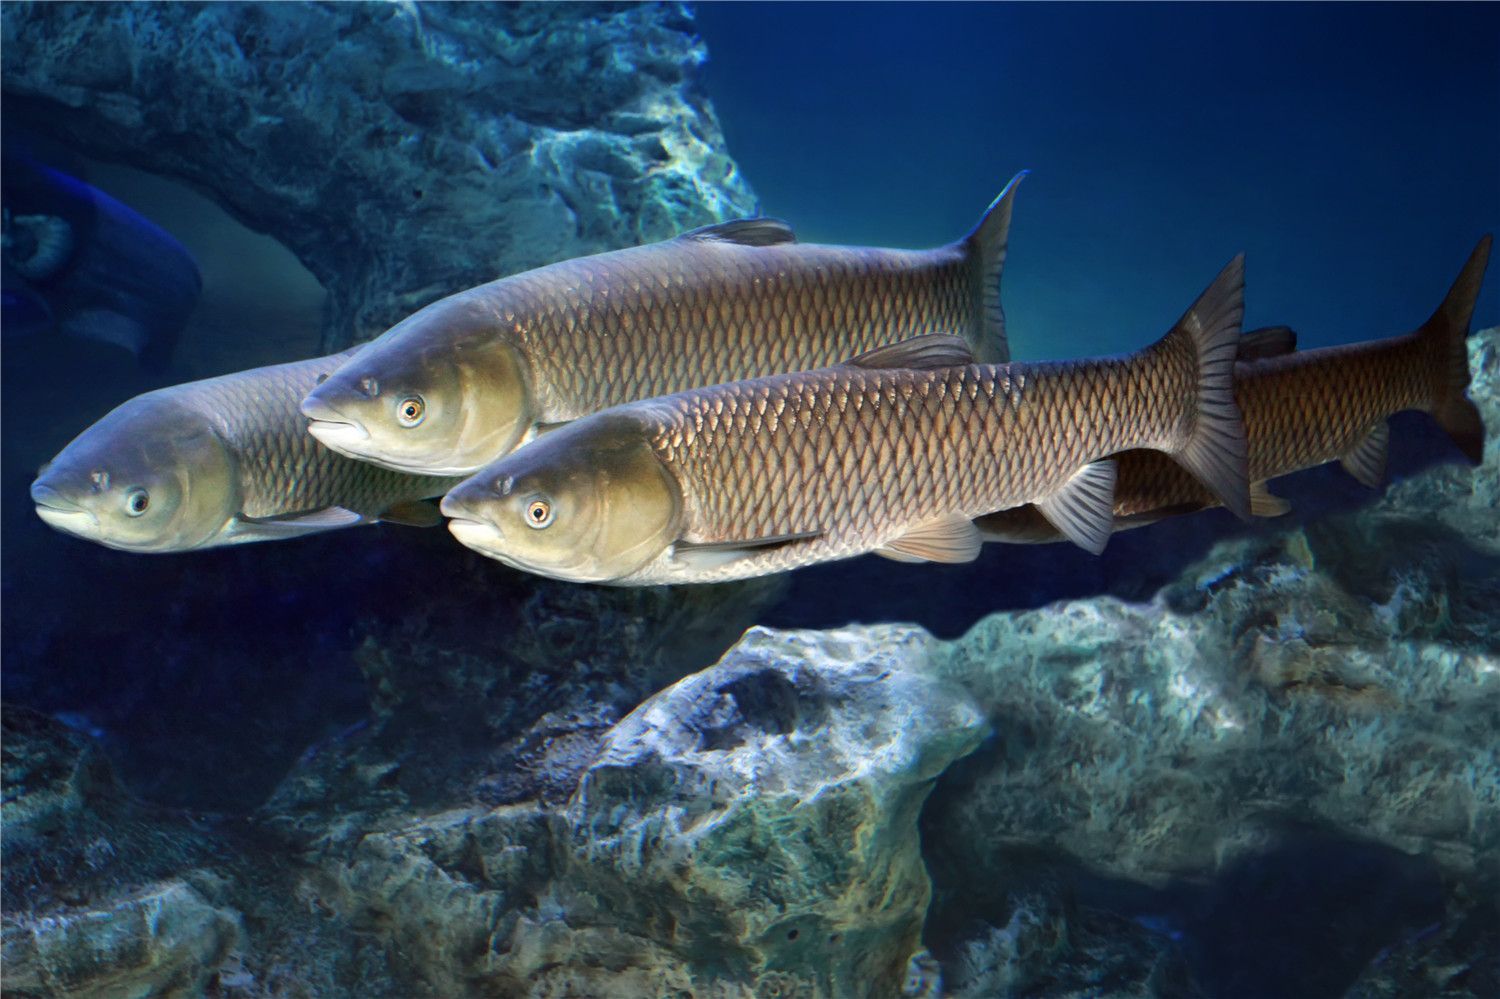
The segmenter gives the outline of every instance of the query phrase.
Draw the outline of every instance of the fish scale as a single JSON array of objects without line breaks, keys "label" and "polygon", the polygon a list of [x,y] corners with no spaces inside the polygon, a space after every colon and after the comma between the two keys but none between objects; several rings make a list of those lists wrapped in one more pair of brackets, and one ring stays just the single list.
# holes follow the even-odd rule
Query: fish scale
[{"label": "fish scale", "polygon": [[[1439,308],[1419,330],[1402,336],[1298,352],[1288,344],[1281,353],[1235,364],[1233,393],[1245,420],[1249,480],[1259,482],[1348,457],[1373,440],[1376,459],[1362,471],[1370,485],[1382,469],[1384,443],[1377,437],[1390,415],[1410,409],[1430,412],[1472,462],[1483,460],[1484,428],[1477,412],[1465,396],[1470,377],[1466,339],[1493,241],[1487,235],[1479,241]],[[1217,505],[1217,498],[1164,454],[1134,449],[1119,456],[1115,501],[1116,526],[1138,526],[1178,513]],[[984,516],[980,529],[991,540],[1031,543],[1062,539],[1035,509],[1019,508]],[[1263,499],[1262,514],[1285,512],[1277,502]]]},{"label": "fish scale", "polygon": [[438,495],[451,480],[389,471],[335,453],[308,435],[297,405],[322,375],[347,358],[353,351],[339,355],[265,367],[165,389],[210,418],[235,455],[239,470],[243,515],[253,518],[279,517],[338,506],[372,518],[399,502]]},{"label": "fish scale", "polygon": [[[687,543],[714,544],[818,533],[817,540],[779,547],[693,580],[702,581],[771,572],[812,561],[856,554],[886,545],[941,512],[971,517],[1054,493],[1081,465],[1123,446],[1177,447],[1187,432],[1195,394],[1191,375],[1179,367],[1118,359],[1068,364],[975,366],[929,371],[836,368],[691,392],[629,408],[642,414],[653,448],[683,489]],[[1079,399],[1107,400],[1118,420],[1078,419]],[[1173,384],[1161,368],[1187,379]],[[659,581],[682,577],[662,570]]]},{"label": "fish scale", "polygon": [[[1383,341],[1318,349],[1237,365],[1235,394],[1247,424],[1250,479],[1259,481],[1333,461],[1350,451],[1374,426],[1398,411],[1429,408],[1434,398],[1427,347],[1414,335]],[[1174,506],[1214,505],[1216,500],[1191,477],[1164,456],[1151,452],[1132,453],[1121,462],[1115,515],[1127,518]]]},{"label": "fish scale", "polygon": [[[503,280],[508,317],[533,376],[543,422],[560,422],[617,404],[688,386],[713,384],[776,371],[826,366],[893,340],[933,331],[970,331],[975,325],[973,267],[960,246],[921,251],[895,251],[799,245],[753,247],[707,241],[673,249],[673,261],[665,270],[653,247],[567,262]],[[598,363],[602,344],[607,342],[608,365]]]}]

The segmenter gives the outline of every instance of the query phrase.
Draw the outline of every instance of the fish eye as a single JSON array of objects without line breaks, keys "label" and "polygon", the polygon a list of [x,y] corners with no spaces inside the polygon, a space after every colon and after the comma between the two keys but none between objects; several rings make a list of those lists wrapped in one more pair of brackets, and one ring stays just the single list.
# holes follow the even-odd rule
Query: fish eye
[{"label": "fish eye", "polygon": [[144,514],[149,506],[149,494],[144,488],[135,488],[128,493],[125,500],[127,513],[133,517],[138,517]]},{"label": "fish eye", "polygon": [[534,498],[527,504],[525,518],[527,525],[535,529],[542,529],[550,526],[555,517],[553,509],[547,500],[540,498]]},{"label": "fish eye", "polygon": [[398,420],[404,427],[415,427],[421,423],[425,414],[425,406],[423,400],[418,396],[412,396],[404,399],[398,404],[396,412]]}]

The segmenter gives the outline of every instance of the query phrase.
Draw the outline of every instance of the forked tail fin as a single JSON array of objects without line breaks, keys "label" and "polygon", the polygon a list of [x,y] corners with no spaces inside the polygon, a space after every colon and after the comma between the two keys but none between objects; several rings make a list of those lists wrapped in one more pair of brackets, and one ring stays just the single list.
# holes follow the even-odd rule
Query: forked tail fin
[{"label": "forked tail fin", "polygon": [[1485,429],[1478,410],[1465,395],[1471,379],[1466,339],[1491,248],[1492,236],[1486,234],[1475,248],[1440,306],[1418,332],[1419,339],[1427,346],[1433,381],[1430,411],[1471,462],[1478,464],[1483,460]]},{"label": "forked tail fin", "polygon": [[976,359],[981,363],[1004,363],[1010,360],[1004,317],[1000,296],[1001,277],[1006,257],[1014,196],[1017,188],[1028,172],[1023,171],[1012,178],[1001,193],[991,204],[977,225],[961,242],[966,248],[970,263],[975,299],[975,324],[972,342]]},{"label": "forked tail fin", "polygon": [[1230,262],[1158,346],[1168,350],[1188,349],[1196,364],[1196,409],[1188,442],[1172,456],[1210,490],[1223,505],[1243,520],[1252,516],[1248,476],[1248,451],[1242,416],[1233,392],[1233,372],[1238,353],[1243,312],[1244,268],[1242,254]]}]

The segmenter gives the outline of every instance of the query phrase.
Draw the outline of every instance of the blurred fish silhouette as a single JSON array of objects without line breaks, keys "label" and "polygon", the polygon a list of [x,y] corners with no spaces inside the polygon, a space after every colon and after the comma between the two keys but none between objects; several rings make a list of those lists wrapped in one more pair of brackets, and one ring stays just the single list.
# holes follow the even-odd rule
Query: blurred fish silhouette
[{"label": "blurred fish silhouette", "polygon": [[3,241],[3,328],[5,337],[33,336],[53,331],[114,344],[132,352],[146,367],[159,368],[166,366],[180,333],[201,295],[202,283],[198,267],[185,248],[163,229],[108,195],[75,178],[44,165],[8,137],[3,162]]}]

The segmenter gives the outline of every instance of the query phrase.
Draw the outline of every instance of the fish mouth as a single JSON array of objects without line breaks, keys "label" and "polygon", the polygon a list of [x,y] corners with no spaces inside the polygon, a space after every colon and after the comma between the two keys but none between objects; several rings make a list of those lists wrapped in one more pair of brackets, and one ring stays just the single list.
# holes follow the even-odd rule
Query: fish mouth
[{"label": "fish mouth", "polygon": [[38,482],[32,485],[30,492],[38,516],[49,526],[66,533],[87,537],[99,534],[99,524],[95,514],[73,502],[54,489]]},{"label": "fish mouth", "polygon": [[461,544],[487,555],[497,552],[498,546],[503,540],[501,533],[491,523],[460,516],[450,516],[448,527],[449,531]]},{"label": "fish mouth", "polygon": [[320,400],[314,393],[303,400],[299,408],[302,414],[310,420],[308,430],[314,438],[333,450],[357,456],[357,446],[369,440],[370,434],[360,421],[350,419],[336,408]]}]

